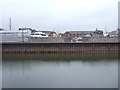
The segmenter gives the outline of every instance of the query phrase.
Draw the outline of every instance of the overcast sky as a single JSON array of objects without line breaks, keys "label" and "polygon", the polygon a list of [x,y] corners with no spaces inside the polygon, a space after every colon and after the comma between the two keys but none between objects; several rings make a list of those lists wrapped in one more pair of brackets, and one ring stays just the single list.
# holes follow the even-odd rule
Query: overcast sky
[{"label": "overcast sky", "polygon": [[13,18],[12,19],[12,30],[18,30],[19,27],[29,27],[34,28],[38,30],[50,30],[54,28],[58,32],[63,32],[67,30],[82,30],[80,31],[87,30],[95,30],[95,28],[105,30],[105,25],[107,31],[112,31],[117,29],[118,25],[118,1],[120,0],[3,0],[1,1],[2,9],[2,24],[0,27],[2,27],[7,30],[9,30],[9,17]]}]

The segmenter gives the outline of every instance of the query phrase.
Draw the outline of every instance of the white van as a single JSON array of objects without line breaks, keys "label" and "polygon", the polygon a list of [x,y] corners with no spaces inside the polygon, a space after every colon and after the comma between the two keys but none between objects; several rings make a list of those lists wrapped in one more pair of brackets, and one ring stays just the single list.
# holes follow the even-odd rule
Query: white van
[{"label": "white van", "polygon": [[31,37],[47,37],[49,36],[42,32],[36,32],[33,34],[31,34]]}]

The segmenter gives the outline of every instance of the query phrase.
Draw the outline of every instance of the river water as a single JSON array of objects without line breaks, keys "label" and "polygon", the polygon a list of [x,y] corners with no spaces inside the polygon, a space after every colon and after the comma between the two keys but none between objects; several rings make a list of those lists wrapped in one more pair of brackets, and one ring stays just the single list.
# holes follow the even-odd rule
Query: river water
[{"label": "river water", "polygon": [[95,54],[90,55],[70,54],[42,54],[32,55],[28,55],[22,54],[24,55],[3,55],[3,88],[117,88],[118,86],[118,63],[117,56],[115,55],[108,55],[110,54],[105,55],[101,55],[99,54],[95,55]]}]

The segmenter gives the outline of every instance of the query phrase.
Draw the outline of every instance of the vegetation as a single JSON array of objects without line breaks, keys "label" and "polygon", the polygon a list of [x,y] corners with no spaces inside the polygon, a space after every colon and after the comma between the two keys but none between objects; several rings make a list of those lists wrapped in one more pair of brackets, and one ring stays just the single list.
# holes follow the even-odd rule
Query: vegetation
[{"label": "vegetation", "polygon": [[3,61],[8,60],[19,60],[17,61],[21,60],[19,61],[24,60],[33,60],[48,61],[75,61],[79,60],[84,61],[93,61],[108,60],[117,60],[118,59],[118,55],[116,54],[98,54],[100,53],[96,54],[84,54],[70,53],[65,54],[63,53],[50,54],[52,53],[48,54],[26,54],[28,55],[24,54],[4,54],[2,57]]}]

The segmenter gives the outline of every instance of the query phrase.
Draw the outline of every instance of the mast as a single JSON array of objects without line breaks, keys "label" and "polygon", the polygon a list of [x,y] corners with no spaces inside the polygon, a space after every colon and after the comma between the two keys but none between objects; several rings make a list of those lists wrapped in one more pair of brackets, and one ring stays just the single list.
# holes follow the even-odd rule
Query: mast
[{"label": "mast", "polygon": [[107,26],[105,26],[105,34],[107,34]]},{"label": "mast", "polygon": [[9,28],[11,32],[11,16],[9,19]]}]

